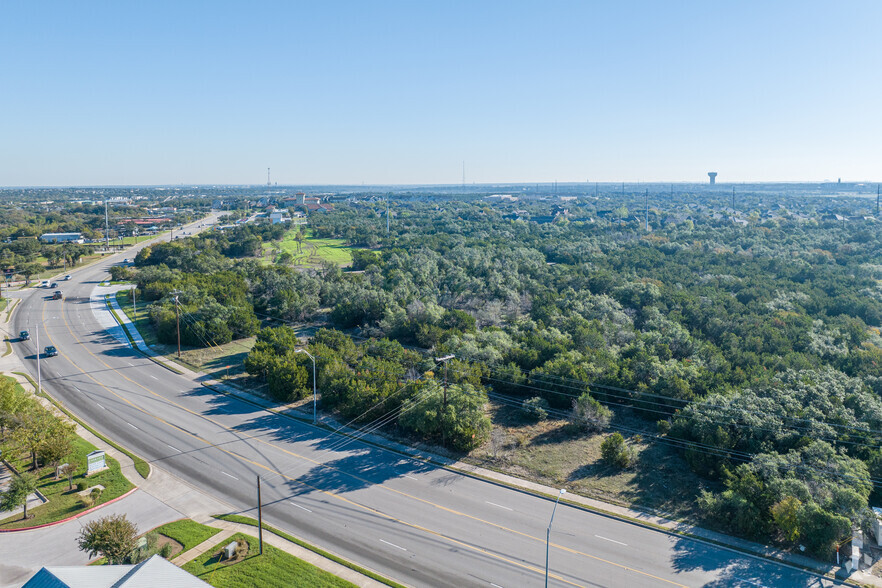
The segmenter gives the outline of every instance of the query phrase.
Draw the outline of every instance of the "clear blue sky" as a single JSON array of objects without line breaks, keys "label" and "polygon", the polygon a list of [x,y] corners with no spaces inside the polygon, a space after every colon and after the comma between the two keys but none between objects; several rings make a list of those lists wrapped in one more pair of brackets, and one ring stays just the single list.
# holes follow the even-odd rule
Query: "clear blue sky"
[{"label": "clear blue sky", "polygon": [[464,159],[467,182],[616,181],[706,181],[706,171],[719,171],[719,181],[882,180],[882,1],[694,1],[515,2],[455,1],[166,2],[5,0],[0,7],[0,186],[154,184],[263,183],[269,166],[278,184],[352,183],[460,183]]}]

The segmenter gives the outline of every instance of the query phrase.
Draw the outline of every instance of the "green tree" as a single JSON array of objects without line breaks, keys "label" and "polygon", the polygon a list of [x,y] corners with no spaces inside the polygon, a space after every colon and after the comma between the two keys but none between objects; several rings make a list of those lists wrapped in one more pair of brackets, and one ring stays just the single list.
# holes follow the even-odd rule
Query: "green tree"
[{"label": "green tree", "polygon": [[802,502],[797,498],[792,496],[785,496],[784,498],[771,507],[771,512],[772,518],[780,530],[785,540],[791,543],[795,542],[800,536],[800,510],[802,506]]},{"label": "green tree", "polygon": [[615,432],[604,440],[601,445],[601,454],[603,461],[610,465],[620,468],[627,468],[633,463],[635,456],[633,449],[628,447],[621,433]]},{"label": "green tree", "polygon": [[23,519],[27,519],[27,497],[37,489],[37,479],[35,475],[27,473],[23,473],[13,478],[10,482],[7,490],[0,495],[0,510],[6,511],[13,510],[19,507],[23,507]]},{"label": "green tree", "polygon": [[467,451],[481,444],[488,438],[491,427],[489,418],[485,413],[487,398],[486,393],[467,383],[450,385],[445,396],[444,387],[436,381],[432,380],[424,385],[415,396],[404,403],[399,420],[399,425],[403,428],[418,434],[427,439],[441,442],[459,451]]},{"label": "green tree", "polygon": [[112,515],[87,523],[80,533],[78,540],[80,550],[88,552],[90,557],[100,554],[108,559],[111,564],[124,563],[126,559],[134,550],[138,533],[136,526],[126,518],[124,514]]},{"label": "green tree", "polygon": [[44,464],[50,464],[54,471],[58,466],[73,450],[73,441],[75,437],[75,426],[71,423],[67,423],[59,419],[54,419],[49,426],[44,437],[37,448],[37,454],[39,458]]},{"label": "green tree", "polygon": [[27,408],[32,401],[21,388],[16,387],[14,379],[9,378],[2,378],[0,381],[0,437],[5,437],[7,427],[14,427],[20,420],[21,413],[25,412]]}]

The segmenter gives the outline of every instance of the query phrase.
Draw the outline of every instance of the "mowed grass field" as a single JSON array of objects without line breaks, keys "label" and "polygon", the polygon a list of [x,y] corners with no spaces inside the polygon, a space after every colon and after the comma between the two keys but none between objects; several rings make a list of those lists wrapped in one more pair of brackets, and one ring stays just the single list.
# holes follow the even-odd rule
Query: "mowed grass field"
[{"label": "mowed grass field", "polygon": [[[317,239],[311,237],[311,231],[306,230],[306,237],[302,244],[302,251],[298,253],[296,237],[299,228],[294,228],[288,232],[279,244],[279,252],[289,252],[293,257],[292,264],[297,265],[303,265],[318,266],[327,261],[342,266],[350,265],[352,261],[350,252],[352,248],[346,245],[343,239]],[[263,245],[265,254],[273,252],[274,247],[272,243]]]}]

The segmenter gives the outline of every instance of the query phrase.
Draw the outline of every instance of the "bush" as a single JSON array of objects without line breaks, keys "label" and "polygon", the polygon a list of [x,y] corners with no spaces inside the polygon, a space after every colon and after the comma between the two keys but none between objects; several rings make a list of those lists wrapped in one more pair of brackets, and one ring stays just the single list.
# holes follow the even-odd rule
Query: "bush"
[{"label": "bush", "polygon": [[667,420],[663,419],[658,421],[657,422],[657,427],[659,435],[666,435],[670,432],[671,428],[671,423]]},{"label": "bush", "polygon": [[543,421],[547,419],[549,404],[547,400],[541,397],[534,397],[524,401],[522,404],[521,409],[525,416],[533,420],[539,421]]},{"label": "bush", "polygon": [[605,439],[601,445],[601,453],[603,461],[610,465],[625,469],[633,463],[635,456],[634,450],[627,446],[623,437],[620,433],[616,432]]},{"label": "bush", "polygon": [[577,399],[573,401],[573,407],[571,417],[573,424],[588,432],[594,432],[602,430],[608,425],[611,415],[611,411],[607,408],[603,406],[586,391]]},{"label": "bush", "polygon": [[159,553],[163,558],[168,559],[172,555],[173,549],[173,545],[170,543],[166,543],[160,548]]},{"label": "bush", "polygon": [[86,483],[84,482],[77,482],[76,487],[77,491],[80,492],[84,491],[87,487]]}]

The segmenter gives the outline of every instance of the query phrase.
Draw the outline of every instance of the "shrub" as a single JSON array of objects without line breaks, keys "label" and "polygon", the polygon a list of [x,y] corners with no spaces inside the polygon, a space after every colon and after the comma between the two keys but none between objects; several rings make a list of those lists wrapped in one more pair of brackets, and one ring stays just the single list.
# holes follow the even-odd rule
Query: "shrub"
[{"label": "shrub", "polygon": [[525,400],[522,404],[521,409],[524,415],[529,418],[538,421],[542,421],[547,419],[549,404],[547,400],[541,397],[534,397]]},{"label": "shrub", "polygon": [[85,490],[87,486],[85,482],[79,482],[76,484],[76,488],[78,492],[81,492]]},{"label": "shrub", "polygon": [[671,422],[667,420],[663,419],[658,421],[657,422],[657,427],[659,435],[666,435],[670,432],[671,426]]},{"label": "shrub", "polygon": [[168,559],[172,555],[173,547],[172,543],[166,543],[160,548],[159,553],[163,558]]},{"label": "shrub", "polygon": [[571,415],[573,423],[580,428],[588,432],[593,432],[600,431],[608,425],[611,415],[611,411],[607,408],[603,406],[586,391],[577,399],[573,401],[573,407]]},{"label": "shrub", "polygon": [[601,445],[601,453],[603,461],[611,465],[621,468],[625,468],[629,466],[633,463],[635,456],[634,450],[627,446],[623,437],[620,433],[616,432],[605,439]]}]

